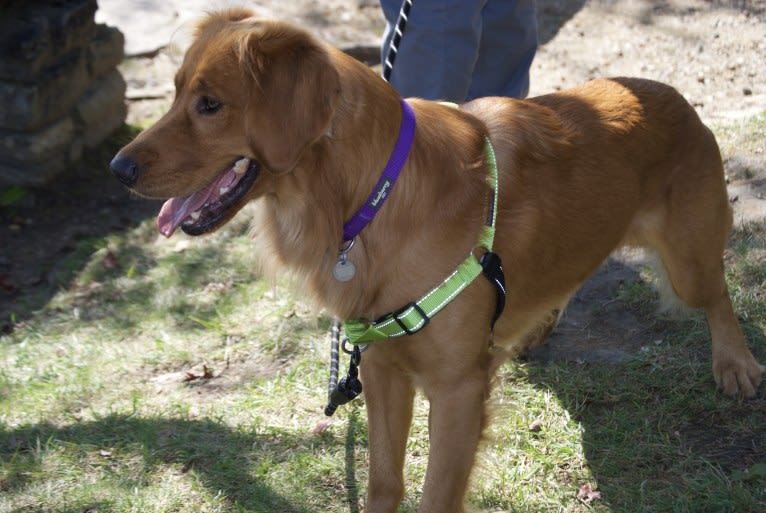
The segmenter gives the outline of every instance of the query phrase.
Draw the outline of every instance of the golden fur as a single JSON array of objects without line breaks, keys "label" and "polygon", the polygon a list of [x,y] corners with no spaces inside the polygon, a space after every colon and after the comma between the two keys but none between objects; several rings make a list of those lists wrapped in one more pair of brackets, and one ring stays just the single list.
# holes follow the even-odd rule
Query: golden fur
[{"label": "golden fur", "polygon": [[[177,95],[169,113],[120,152],[136,162],[140,173],[133,189],[144,196],[159,197],[186,195],[206,185],[242,155],[261,162],[262,172],[245,197],[226,214],[229,218],[247,202],[255,201],[254,240],[273,271],[285,270],[298,276],[303,291],[338,318],[377,318],[421,296],[448,275],[475,246],[484,215],[487,192],[483,139],[488,134],[494,145],[501,175],[496,248],[504,263],[508,286],[507,304],[491,343],[490,326],[496,295],[486,279],[478,279],[423,330],[414,336],[373,344],[362,360],[362,371],[369,422],[370,466],[367,513],[394,513],[403,495],[403,464],[415,390],[422,389],[430,402],[430,455],[420,512],[459,513],[484,424],[484,410],[492,373],[506,355],[519,352],[545,330],[555,313],[613,250],[625,244],[650,247],[659,253],[676,294],[689,306],[704,308],[711,328],[714,379],[726,393],[753,396],[763,374],[747,347],[732,308],[723,273],[722,255],[732,221],[719,153],[714,137],[683,98],[670,87],[645,80],[622,78],[597,80],[571,90],[522,101],[504,98],[479,98],[457,110],[419,99],[409,100],[417,115],[417,132],[409,159],[385,206],[359,237],[349,257],[358,270],[354,279],[343,284],[332,278],[344,223],[359,208],[377,180],[396,140],[401,116],[396,91],[366,67],[291,25],[257,19],[244,9],[211,14],[201,24],[176,78]],[[198,115],[194,106],[202,96],[213,97],[224,106],[214,115]]]}]

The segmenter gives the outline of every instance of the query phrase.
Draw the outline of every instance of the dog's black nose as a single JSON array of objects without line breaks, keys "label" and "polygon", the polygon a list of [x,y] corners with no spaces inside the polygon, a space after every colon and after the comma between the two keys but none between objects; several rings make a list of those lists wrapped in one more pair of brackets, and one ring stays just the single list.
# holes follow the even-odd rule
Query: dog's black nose
[{"label": "dog's black nose", "polygon": [[138,166],[135,161],[128,156],[118,153],[112,160],[110,164],[111,169],[120,182],[129,187],[136,183],[138,176]]}]

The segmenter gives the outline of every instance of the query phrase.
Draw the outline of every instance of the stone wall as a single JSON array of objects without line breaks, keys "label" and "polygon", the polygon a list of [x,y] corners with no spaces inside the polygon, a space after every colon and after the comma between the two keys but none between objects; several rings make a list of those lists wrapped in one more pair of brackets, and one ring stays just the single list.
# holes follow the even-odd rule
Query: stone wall
[{"label": "stone wall", "polygon": [[97,0],[0,0],[0,185],[43,185],[78,160],[87,149],[97,145],[123,123],[126,115],[125,82],[115,67],[123,60],[124,37],[117,29],[94,23]]}]

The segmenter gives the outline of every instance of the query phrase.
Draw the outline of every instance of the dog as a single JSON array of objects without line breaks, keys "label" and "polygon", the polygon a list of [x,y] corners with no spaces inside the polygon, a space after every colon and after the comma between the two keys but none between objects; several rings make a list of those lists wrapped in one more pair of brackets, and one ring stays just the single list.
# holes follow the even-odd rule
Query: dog
[{"label": "dog", "polygon": [[[464,495],[486,421],[485,405],[494,371],[508,357],[521,352],[549,327],[552,316],[615,249],[625,245],[651,248],[659,254],[675,293],[689,306],[704,309],[711,330],[713,378],[726,394],[753,397],[763,372],[746,345],[725,284],[722,257],[732,221],[720,154],[715,139],[688,103],[671,87],[647,80],[627,78],[598,79],[569,90],[528,99],[483,98],[455,107],[414,98],[403,104],[393,88],[364,65],[293,25],[260,19],[247,10],[235,9],[209,14],[200,24],[175,78],[176,96],[167,114],[118,152],[110,165],[117,178],[138,195],[167,199],[158,218],[159,230],[169,237],[177,228],[196,236],[218,229],[248,203],[254,204],[253,235],[267,273],[288,272],[318,305],[340,319],[378,319],[428,293],[468,257],[495,252],[505,272],[505,310],[493,324],[500,297],[491,280],[475,278],[423,328],[401,338],[372,342],[360,365],[369,424],[370,469],[366,513],[393,513],[404,495],[403,465],[416,388],[430,401],[430,449],[420,513],[463,512]],[[399,177],[381,190],[375,186],[398,141],[407,107],[414,113],[416,129]],[[343,242],[344,223],[352,219],[374,189],[386,199],[369,223],[352,238],[353,246]],[[496,217],[492,249],[476,243],[490,213]],[[487,178],[493,160],[497,162],[498,184],[496,210]],[[352,275],[337,276],[335,267],[353,263]],[[494,149],[494,160],[488,154],[487,139]]]}]

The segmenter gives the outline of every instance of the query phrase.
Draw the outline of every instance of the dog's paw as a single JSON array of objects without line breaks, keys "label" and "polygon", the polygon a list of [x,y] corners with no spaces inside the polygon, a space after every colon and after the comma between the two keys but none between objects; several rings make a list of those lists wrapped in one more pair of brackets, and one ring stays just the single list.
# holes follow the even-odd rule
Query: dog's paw
[{"label": "dog's paw", "polygon": [[748,399],[756,395],[756,391],[762,380],[764,368],[758,364],[750,352],[746,350],[745,354],[720,356],[717,359],[714,354],[713,368],[714,376],[717,384],[727,395],[734,396],[741,395]]}]

